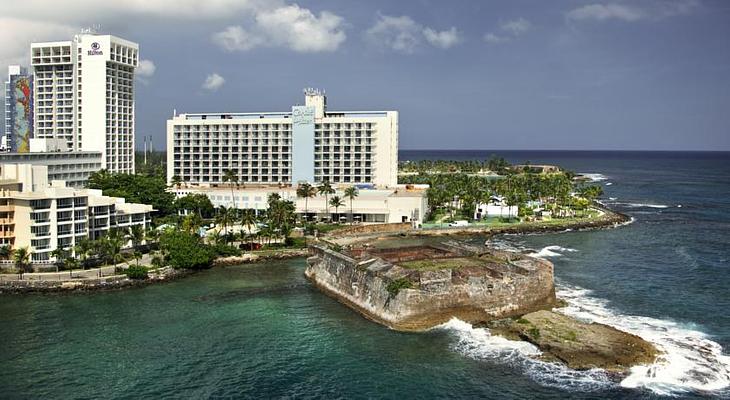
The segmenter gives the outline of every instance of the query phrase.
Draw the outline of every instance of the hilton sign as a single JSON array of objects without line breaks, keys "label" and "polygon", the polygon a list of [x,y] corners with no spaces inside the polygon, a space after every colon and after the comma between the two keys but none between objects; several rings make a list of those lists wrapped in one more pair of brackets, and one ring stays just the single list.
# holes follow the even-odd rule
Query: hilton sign
[{"label": "hilton sign", "polygon": [[101,45],[97,42],[93,42],[91,45],[91,50],[88,50],[87,55],[91,56],[92,55],[103,55],[103,53],[101,50]]}]

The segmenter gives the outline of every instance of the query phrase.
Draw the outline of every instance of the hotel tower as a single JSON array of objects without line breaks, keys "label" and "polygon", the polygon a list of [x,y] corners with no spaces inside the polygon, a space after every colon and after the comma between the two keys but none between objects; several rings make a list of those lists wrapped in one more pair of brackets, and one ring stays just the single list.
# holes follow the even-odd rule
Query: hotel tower
[{"label": "hotel tower", "polygon": [[134,85],[134,73],[139,61],[138,44],[110,35],[83,33],[68,41],[31,43],[31,67],[33,78],[33,137],[39,139],[63,139],[69,151],[100,152],[102,156],[101,166],[111,172],[134,173],[135,106]]},{"label": "hotel tower", "polygon": [[221,184],[226,170],[233,170],[242,184],[295,185],[301,182],[319,183],[327,181],[335,185],[361,184],[366,186],[393,187],[397,184],[398,142],[398,111],[331,111],[327,109],[327,99],[322,91],[306,88],[304,105],[294,105],[290,111],[280,112],[180,114],[167,121],[167,177],[170,182],[175,175],[187,184],[209,186]]}]

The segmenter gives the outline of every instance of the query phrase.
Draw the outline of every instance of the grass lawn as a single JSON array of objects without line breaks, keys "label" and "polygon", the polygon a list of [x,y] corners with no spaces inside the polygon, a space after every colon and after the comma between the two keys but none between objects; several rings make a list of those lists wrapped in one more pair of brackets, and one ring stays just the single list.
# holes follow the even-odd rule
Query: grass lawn
[{"label": "grass lawn", "polygon": [[[490,217],[486,219],[477,221],[469,221],[469,227],[495,227],[518,226],[549,225],[553,225],[557,226],[571,224],[578,222],[585,222],[596,218],[600,216],[599,212],[595,210],[590,210],[583,216],[547,219],[539,221],[522,222],[515,218],[508,222],[503,221],[499,218],[495,217]],[[448,223],[437,223],[430,221],[422,225],[424,229],[445,228],[449,228]]]},{"label": "grass lawn", "polygon": [[480,259],[463,257],[464,258],[433,259],[429,259],[403,262],[401,262],[396,264],[404,268],[422,271],[434,271],[448,269],[456,269],[464,267],[485,266],[485,261]]}]

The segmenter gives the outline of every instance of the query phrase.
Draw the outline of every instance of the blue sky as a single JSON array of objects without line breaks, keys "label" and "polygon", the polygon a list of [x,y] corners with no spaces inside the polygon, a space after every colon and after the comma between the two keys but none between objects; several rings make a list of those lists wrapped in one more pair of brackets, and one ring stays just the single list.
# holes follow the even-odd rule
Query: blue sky
[{"label": "blue sky", "polygon": [[0,22],[5,28],[0,39],[0,68],[15,62],[25,63],[30,40],[61,40],[84,26],[101,23],[103,31],[139,42],[143,64],[137,86],[137,133],[140,147],[142,135],[153,135],[157,149],[164,145],[165,122],[174,112],[231,111],[281,111],[303,100],[302,87],[326,88],[330,109],[350,110],[393,109],[400,111],[400,145],[402,149],[515,149],[730,150],[730,2],[705,0],[621,1],[373,1],[335,0],[290,2],[282,0],[187,0],[67,1],[25,0],[5,7]]}]

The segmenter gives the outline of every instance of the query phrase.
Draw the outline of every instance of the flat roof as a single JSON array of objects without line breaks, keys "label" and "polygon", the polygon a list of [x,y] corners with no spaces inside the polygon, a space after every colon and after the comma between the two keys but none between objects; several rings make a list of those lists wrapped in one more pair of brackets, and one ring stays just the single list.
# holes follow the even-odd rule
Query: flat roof
[{"label": "flat roof", "polygon": [[[245,113],[180,113],[172,119],[177,120],[181,119],[188,120],[235,120],[268,119],[275,118],[286,119],[291,118],[292,112],[249,112]],[[359,117],[363,118],[372,117],[386,117],[388,112],[396,112],[394,111],[329,111],[325,113],[325,118],[330,118],[351,117],[355,118]]]}]

